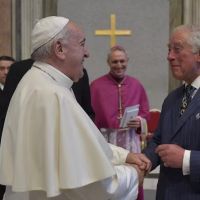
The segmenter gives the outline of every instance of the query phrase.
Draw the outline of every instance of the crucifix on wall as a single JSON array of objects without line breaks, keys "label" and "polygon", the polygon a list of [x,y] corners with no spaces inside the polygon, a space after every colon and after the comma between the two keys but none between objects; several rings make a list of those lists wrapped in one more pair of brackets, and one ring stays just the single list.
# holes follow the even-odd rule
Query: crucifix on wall
[{"label": "crucifix on wall", "polygon": [[95,31],[95,35],[102,36],[110,36],[110,45],[111,47],[115,45],[116,45],[116,36],[127,36],[131,35],[131,31],[129,30],[117,30],[116,27],[116,16],[113,14],[111,14],[110,18],[110,22],[111,28],[109,29],[101,30],[97,30]]}]

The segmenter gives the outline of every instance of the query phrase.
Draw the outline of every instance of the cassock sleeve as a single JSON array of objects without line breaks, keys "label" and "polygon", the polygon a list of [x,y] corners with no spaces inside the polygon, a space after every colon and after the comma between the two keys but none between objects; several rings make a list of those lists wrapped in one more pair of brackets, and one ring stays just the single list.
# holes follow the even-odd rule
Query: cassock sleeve
[{"label": "cassock sleeve", "polygon": [[[108,200],[106,199],[113,200],[134,200],[137,198],[138,192],[138,182],[137,173],[135,169],[133,167],[129,166],[121,165],[122,166],[117,166],[115,167],[116,175],[112,177],[90,184],[86,186],[74,189],[66,189],[62,190],[60,195],[52,198],[50,199],[54,200],[67,200],[71,199],[88,200]],[[6,192],[6,200],[27,200],[38,199],[42,200],[47,199],[45,191],[18,192],[13,192],[11,188],[12,187],[7,187]]]},{"label": "cassock sleeve", "polygon": [[127,156],[129,152],[129,151],[125,149],[114,145],[109,143],[111,149],[113,153],[113,157],[112,162],[115,166],[116,165],[124,164],[126,160]]},{"label": "cassock sleeve", "polygon": [[136,171],[133,167],[129,166],[122,165],[118,166],[115,166],[116,175],[110,178],[105,179],[92,184],[87,185],[87,186],[72,190],[65,190],[63,191],[65,196],[70,199],[75,199],[100,200],[106,199],[115,200],[132,200],[137,199],[138,191],[138,176]]}]

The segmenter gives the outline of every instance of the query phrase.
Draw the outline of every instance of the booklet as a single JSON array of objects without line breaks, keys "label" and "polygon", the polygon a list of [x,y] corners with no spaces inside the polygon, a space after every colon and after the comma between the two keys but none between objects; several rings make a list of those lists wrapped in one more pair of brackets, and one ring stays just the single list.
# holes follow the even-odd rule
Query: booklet
[{"label": "booklet", "polygon": [[126,107],[122,118],[121,120],[120,127],[124,128],[125,127],[126,127],[128,122],[133,119],[138,115],[139,108],[139,104],[136,105],[128,107]]}]

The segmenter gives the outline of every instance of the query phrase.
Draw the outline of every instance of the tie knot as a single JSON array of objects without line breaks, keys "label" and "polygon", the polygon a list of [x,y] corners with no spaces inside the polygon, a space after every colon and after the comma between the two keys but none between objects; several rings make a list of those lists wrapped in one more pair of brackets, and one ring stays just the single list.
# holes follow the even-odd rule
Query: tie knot
[{"label": "tie knot", "polygon": [[190,102],[191,102],[193,93],[195,89],[195,87],[193,87],[193,86],[189,84],[190,85],[188,85],[184,88],[184,92],[183,97],[181,103],[180,112],[180,116],[184,113],[186,109]]},{"label": "tie knot", "polygon": [[185,92],[187,96],[191,96],[195,89],[192,85],[188,84],[185,88]]}]

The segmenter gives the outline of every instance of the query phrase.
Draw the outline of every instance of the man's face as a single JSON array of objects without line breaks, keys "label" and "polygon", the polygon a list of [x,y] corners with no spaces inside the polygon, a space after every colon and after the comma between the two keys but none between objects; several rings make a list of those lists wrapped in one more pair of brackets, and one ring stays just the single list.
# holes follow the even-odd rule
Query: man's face
[{"label": "man's face", "polygon": [[1,60],[0,63],[0,83],[4,85],[5,83],[6,78],[9,71],[10,67],[13,63],[13,61]]},{"label": "man's face", "polygon": [[67,44],[67,48],[65,48],[66,54],[66,65],[68,66],[67,75],[68,76],[75,82],[77,82],[83,75],[83,65],[84,59],[89,57],[89,54],[85,46],[85,38],[84,34],[81,30],[81,29],[76,26],[75,24],[71,23],[69,25],[72,32],[72,36],[69,39]]},{"label": "man's face", "polygon": [[117,50],[112,52],[109,59],[108,60],[108,64],[110,67],[110,71],[113,76],[117,78],[123,78],[125,76],[125,72],[127,68],[128,63],[128,59],[126,54],[122,51]]},{"label": "man's face", "polygon": [[184,30],[180,31],[174,32],[170,39],[168,56],[167,58],[171,67],[171,70],[174,77],[179,80],[186,81],[187,83],[191,83],[199,74],[199,69],[198,63],[200,59],[199,58],[199,53],[193,53],[192,50],[192,46],[190,45],[186,42],[188,37],[189,37],[189,32],[183,31]]}]

